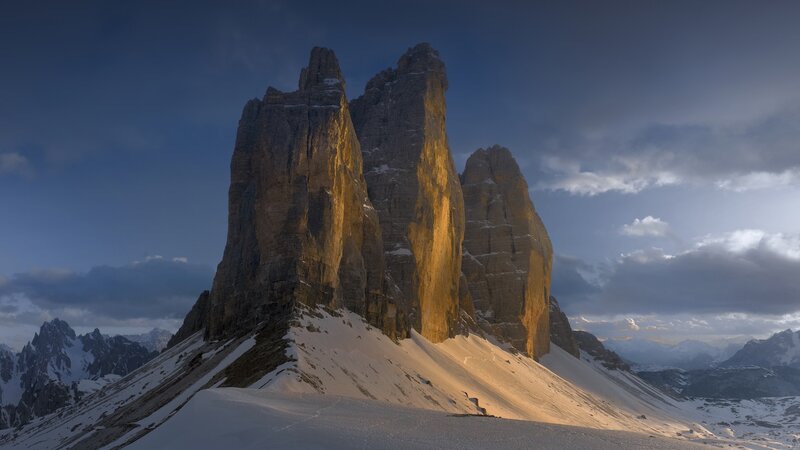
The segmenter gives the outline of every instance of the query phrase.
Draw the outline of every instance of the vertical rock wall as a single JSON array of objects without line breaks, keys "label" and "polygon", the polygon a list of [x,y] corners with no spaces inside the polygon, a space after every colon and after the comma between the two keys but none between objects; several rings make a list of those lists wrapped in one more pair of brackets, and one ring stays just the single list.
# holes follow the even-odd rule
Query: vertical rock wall
[{"label": "vertical rock wall", "polygon": [[398,329],[406,332],[412,327],[434,343],[453,335],[458,320],[461,249],[464,226],[463,198],[459,181],[449,149],[445,128],[445,93],[447,81],[444,65],[436,51],[426,44],[419,44],[400,58],[396,69],[387,69],[370,80],[363,96],[351,101],[351,112],[364,157],[364,171],[371,199],[379,214],[388,271],[402,293],[402,298],[398,303]]},{"label": "vertical rock wall", "polygon": [[308,67],[302,70],[298,91],[286,93],[270,88],[262,100],[254,99],[245,106],[239,126],[231,167],[231,183],[229,193],[229,224],[226,248],[207,299],[201,298],[204,319],[187,322],[179,334],[185,336],[202,322],[211,337],[230,335],[265,320],[282,321],[296,305],[345,307],[366,317],[381,327],[386,308],[383,291],[383,247],[377,213],[370,203],[362,171],[363,166],[360,148],[350,118],[344,80],[333,51],[316,47],[312,52]]},{"label": "vertical rock wall", "polygon": [[515,160],[507,149],[495,146],[488,149],[479,149],[469,157],[462,178],[462,186],[466,210],[466,228],[464,242],[463,270],[473,299],[478,321],[486,325],[495,334],[509,341],[518,349],[536,357],[549,352],[549,304],[552,262],[552,247],[547,232],[530,199],[527,184]]}]

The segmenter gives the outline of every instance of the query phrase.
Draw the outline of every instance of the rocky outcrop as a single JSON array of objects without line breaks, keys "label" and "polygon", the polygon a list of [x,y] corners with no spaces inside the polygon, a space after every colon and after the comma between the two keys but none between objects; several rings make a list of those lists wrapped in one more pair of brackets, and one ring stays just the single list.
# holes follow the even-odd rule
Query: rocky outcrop
[{"label": "rocky outcrop", "polygon": [[569,353],[578,358],[580,357],[580,349],[575,338],[567,317],[560,308],[556,298],[551,296],[549,300],[549,304],[550,308],[549,313],[550,324],[549,328],[550,334],[550,343],[558,346]]},{"label": "rocky outcrop", "polygon": [[601,363],[606,369],[614,370],[631,371],[630,366],[616,353],[607,349],[593,334],[583,331],[574,331],[573,333],[576,340],[581,351],[585,352],[594,359]]},{"label": "rocky outcrop", "polygon": [[399,333],[404,336],[411,327],[435,343],[454,335],[459,314],[459,296],[461,252],[464,222],[462,193],[448,144],[445,128],[445,92],[447,85],[445,67],[437,52],[427,44],[420,44],[411,49],[399,59],[396,69],[386,69],[370,80],[363,95],[350,103],[353,122],[360,141],[364,160],[364,170],[371,200],[379,215],[388,272],[399,287],[403,297],[399,304]]},{"label": "rocky outcrop", "polygon": [[393,312],[385,302],[383,248],[377,214],[369,200],[363,175],[361,151],[351,122],[344,81],[336,56],[330,49],[313,48],[308,66],[301,71],[298,91],[284,93],[270,87],[263,99],[248,101],[240,121],[232,160],[227,244],[207,300],[201,296],[193,316],[178,333],[173,343],[204,326],[208,337],[217,338],[253,329],[260,321],[283,322],[298,305],[345,307],[368,318],[374,324],[393,334]]},{"label": "rocky outcrop", "polygon": [[549,306],[552,260],[552,247],[548,234],[531,201],[527,184],[517,164],[508,149],[496,146],[486,149],[479,149],[470,156],[461,179],[466,212],[466,228],[464,240],[463,268],[474,303],[478,321],[488,326],[494,334],[509,341],[519,350],[537,358],[549,351]]},{"label": "rocky outcrop", "polygon": [[169,340],[167,347],[171,347],[183,341],[193,334],[206,328],[206,320],[210,320],[209,315],[209,298],[210,292],[206,290],[201,293],[195,303],[187,314],[180,328]]}]

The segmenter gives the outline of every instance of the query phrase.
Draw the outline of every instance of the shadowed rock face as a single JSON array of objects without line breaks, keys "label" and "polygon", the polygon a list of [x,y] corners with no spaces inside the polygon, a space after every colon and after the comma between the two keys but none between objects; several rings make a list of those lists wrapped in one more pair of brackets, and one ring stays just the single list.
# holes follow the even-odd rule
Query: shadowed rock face
[{"label": "shadowed rock face", "polygon": [[396,69],[386,69],[370,80],[363,95],[351,102],[351,113],[364,158],[364,173],[372,202],[378,212],[382,231],[387,270],[402,293],[397,324],[399,334],[404,336],[412,327],[433,342],[439,342],[454,334],[459,313],[459,281],[461,274],[461,245],[464,227],[463,199],[459,181],[449,149],[445,128],[445,93],[447,81],[444,65],[436,51],[426,44],[419,44],[400,58]]},{"label": "shadowed rock face", "polygon": [[556,298],[551,296],[549,300],[550,312],[550,339],[551,343],[557,345],[561,348],[577,358],[580,358],[580,350],[567,317],[565,313],[561,310]]},{"label": "shadowed rock face", "polygon": [[265,320],[280,322],[298,305],[344,307],[364,316],[381,328],[384,316],[389,314],[385,300],[383,249],[377,213],[370,202],[362,172],[361,152],[350,118],[344,80],[334,53],[325,48],[314,48],[307,68],[302,70],[298,91],[286,93],[269,87],[264,98],[251,100],[246,104],[240,120],[231,167],[228,238],[224,254],[207,299],[203,295],[172,343],[178,342],[203,326],[208,337],[229,336]]},{"label": "shadowed rock face", "polygon": [[613,370],[631,371],[630,366],[616,353],[605,348],[605,347],[593,334],[583,331],[574,331],[573,335],[580,349],[588,354],[608,369]]},{"label": "shadowed rock face", "polygon": [[464,242],[463,270],[474,302],[477,319],[493,333],[509,341],[519,350],[537,358],[549,351],[549,305],[552,259],[552,246],[546,230],[529,197],[528,186],[516,162],[509,151],[503,147],[495,146],[488,149],[479,149],[468,158],[462,180],[462,186],[466,210],[466,228]]}]

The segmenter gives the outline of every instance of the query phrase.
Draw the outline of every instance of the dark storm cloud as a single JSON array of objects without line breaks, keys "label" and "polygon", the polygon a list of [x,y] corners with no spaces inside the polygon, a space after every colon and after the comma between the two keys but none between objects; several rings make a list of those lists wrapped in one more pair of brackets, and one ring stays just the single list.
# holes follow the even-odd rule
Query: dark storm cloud
[{"label": "dark storm cloud", "polygon": [[554,296],[558,298],[561,303],[567,302],[574,303],[587,300],[600,292],[600,288],[586,280],[585,275],[595,273],[595,268],[586,263],[578,258],[564,255],[555,255],[553,264],[552,285],[551,290]]},{"label": "dark storm cloud", "polygon": [[583,313],[608,315],[631,314],[710,314],[741,313],[753,315],[780,315],[800,312],[800,249],[797,237],[767,234],[756,230],[747,230],[701,241],[692,249],[676,255],[667,255],[657,249],[635,252],[624,256],[612,266],[595,293],[584,288],[588,281],[575,269],[575,264],[569,266],[557,265],[555,270],[565,270],[569,275],[554,274],[553,292],[569,310]]},{"label": "dark storm cloud", "polygon": [[[89,311],[92,315],[121,320],[137,318],[180,318],[184,316],[202,290],[209,288],[213,272],[207,266],[159,258],[153,258],[119,267],[103,266],[95,267],[83,274],[64,270],[41,270],[13,275],[0,285],[0,298],[25,298],[42,311],[73,309]],[[3,306],[12,309],[16,303],[10,301]]]}]

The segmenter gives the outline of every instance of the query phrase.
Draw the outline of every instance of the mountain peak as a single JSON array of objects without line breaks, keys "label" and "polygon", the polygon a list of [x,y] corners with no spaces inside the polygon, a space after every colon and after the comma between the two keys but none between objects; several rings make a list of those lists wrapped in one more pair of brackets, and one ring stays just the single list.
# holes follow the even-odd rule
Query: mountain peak
[{"label": "mountain peak", "polygon": [[408,75],[422,75],[431,72],[438,74],[441,78],[443,88],[447,90],[447,82],[445,65],[438,53],[429,43],[421,43],[408,49],[399,59],[397,65],[397,73],[399,76]]},{"label": "mountain peak", "polygon": [[487,149],[479,149],[468,158],[461,180],[466,214],[466,229],[463,242],[464,253],[462,271],[466,277],[479,323],[487,323],[495,334],[510,342],[518,349],[538,358],[549,352],[549,299],[553,253],[552,245],[546,230],[533,205],[527,184],[516,162],[508,149],[496,145]]},{"label": "mountain peak", "polygon": [[746,343],[744,347],[727,360],[722,363],[722,367],[733,367],[756,366],[767,368],[779,366],[788,366],[800,369],[800,333],[794,333],[790,328],[762,340],[752,340]]},{"label": "mountain peak", "polygon": [[41,343],[46,342],[54,344],[58,344],[66,340],[73,340],[77,337],[74,331],[65,321],[55,318],[50,321],[44,322],[40,328],[39,332],[34,335],[34,338],[31,342],[35,347]]},{"label": "mountain peak", "polygon": [[343,90],[344,86],[344,78],[340,68],[338,60],[333,50],[322,47],[314,47],[311,52],[308,65],[300,71],[299,88],[301,91],[310,89],[319,86],[327,86],[332,88],[336,86]]}]

